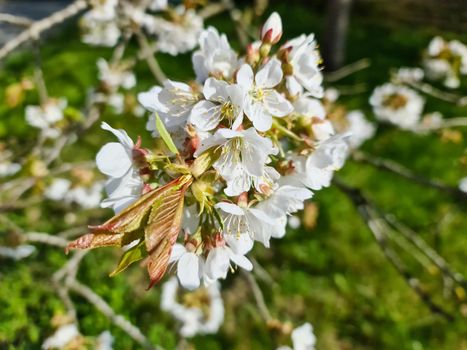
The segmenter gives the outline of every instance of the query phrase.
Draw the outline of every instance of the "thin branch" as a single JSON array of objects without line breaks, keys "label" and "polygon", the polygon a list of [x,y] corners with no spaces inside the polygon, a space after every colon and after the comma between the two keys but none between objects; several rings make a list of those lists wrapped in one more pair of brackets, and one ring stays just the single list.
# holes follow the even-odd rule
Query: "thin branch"
[{"label": "thin branch", "polygon": [[427,178],[415,173],[402,165],[392,160],[372,156],[361,151],[356,151],[352,154],[353,160],[371,165],[379,169],[387,171],[412,181],[420,185],[431,187],[450,194],[464,200],[467,199],[467,194],[456,187],[448,185],[439,180]]},{"label": "thin branch", "polygon": [[368,68],[370,66],[371,62],[368,58],[364,58],[341,68],[335,71],[328,73],[325,74],[324,79],[327,82],[335,82],[361,70]]},{"label": "thin branch", "polygon": [[19,16],[5,13],[0,13],[0,22],[18,26],[27,27],[34,23],[32,20],[26,17]]},{"label": "thin branch", "polygon": [[467,127],[467,117],[459,117],[455,118],[450,118],[441,120],[439,123],[434,123],[431,125],[424,125],[423,122],[417,126],[414,130],[415,131],[434,131],[448,128],[463,127]]},{"label": "thin branch", "polygon": [[397,254],[392,248],[388,246],[386,239],[388,227],[384,219],[375,207],[362,193],[359,189],[350,186],[334,178],[333,182],[340,190],[348,196],[369,228],[381,249],[388,260],[405,280],[406,282],[432,312],[440,315],[450,321],[454,319],[453,315],[435,302],[430,294],[422,288],[418,279],[412,275],[408,269],[404,265]]},{"label": "thin branch", "polygon": [[467,96],[462,96],[448,92],[443,91],[438,89],[427,83],[421,82],[408,81],[406,84],[426,94],[446,102],[453,103],[457,104],[459,106],[463,106],[467,105]]},{"label": "thin branch", "polygon": [[265,302],[263,294],[253,275],[250,273],[242,270],[242,272],[246,279],[250,287],[256,302],[259,311],[261,316],[265,322],[269,322],[273,320],[273,319]]},{"label": "thin branch", "polygon": [[36,39],[44,32],[74,16],[88,7],[87,1],[83,0],[76,0],[75,2],[45,18],[33,23],[30,27],[8,42],[0,49],[0,60],[6,57],[11,52],[29,40]]},{"label": "thin branch", "polygon": [[467,287],[467,282],[461,274],[457,272],[452,270],[444,259],[432,248],[415,232],[410,228],[399,221],[392,215],[385,215],[384,218],[386,222],[399,232],[417,247],[421,251],[426,255],[426,257],[444,273],[455,282],[464,287]]},{"label": "thin branch", "polygon": [[130,321],[126,320],[123,316],[116,313],[105,300],[95,293],[91,288],[73,279],[67,282],[70,290],[83,297],[110,320],[113,323],[120,328],[139,344],[143,347],[150,350],[157,349],[161,349],[158,347],[154,347],[146,336],[134,325]]},{"label": "thin branch", "polygon": [[51,235],[46,233],[34,232],[27,232],[29,233],[24,233],[23,236],[27,242],[34,243],[40,243],[53,246],[64,248],[68,245],[68,241],[62,237]]},{"label": "thin branch", "polygon": [[141,57],[146,61],[149,68],[156,79],[161,85],[167,78],[165,74],[162,70],[159,64],[154,55],[154,51],[151,47],[146,37],[142,32],[135,33],[140,47],[141,53]]}]

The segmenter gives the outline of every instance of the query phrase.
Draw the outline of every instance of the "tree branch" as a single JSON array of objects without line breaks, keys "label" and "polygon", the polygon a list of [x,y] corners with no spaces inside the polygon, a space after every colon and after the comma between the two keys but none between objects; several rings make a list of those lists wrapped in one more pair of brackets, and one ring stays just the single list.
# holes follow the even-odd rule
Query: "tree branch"
[{"label": "tree branch", "polygon": [[56,25],[63,22],[69,18],[72,17],[88,7],[87,1],[83,0],[77,0],[63,9],[58,11],[47,17],[31,24],[30,27],[8,42],[0,49],[0,60],[6,57],[11,52],[29,40],[38,38],[42,33],[50,29]]}]

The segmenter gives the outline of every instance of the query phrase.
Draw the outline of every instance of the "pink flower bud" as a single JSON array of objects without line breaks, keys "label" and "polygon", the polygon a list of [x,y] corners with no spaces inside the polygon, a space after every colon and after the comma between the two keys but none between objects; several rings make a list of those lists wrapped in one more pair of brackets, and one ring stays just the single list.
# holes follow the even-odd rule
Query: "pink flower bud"
[{"label": "pink flower bud", "polygon": [[277,12],[273,12],[263,25],[261,33],[261,38],[264,43],[274,44],[278,42],[282,35],[282,22],[280,17]]}]

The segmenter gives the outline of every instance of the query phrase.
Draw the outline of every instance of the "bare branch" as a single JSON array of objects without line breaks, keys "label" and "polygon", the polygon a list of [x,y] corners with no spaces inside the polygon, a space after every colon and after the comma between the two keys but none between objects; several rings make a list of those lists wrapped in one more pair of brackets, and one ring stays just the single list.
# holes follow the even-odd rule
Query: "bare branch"
[{"label": "bare branch", "polygon": [[141,52],[141,57],[146,61],[149,68],[156,79],[161,85],[167,78],[165,74],[162,70],[158,62],[155,57],[155,50],[152,49],[146,37],[141,31],[136,34]]},{"label": "bare branch", "polygon": [[93,305],[113,323],[120,328],[139,344],[146,349],[161,349],[158,347],[154,347],[146,336],[144,336],[140,329],[127,320],[122,316],[118,314],[112,309],[108,303],[87,286],[73,279],[67,282],[70,290],[81,296]]},{"label": "bare branch", "polygon": [[263,294],[253,275],[250,273],[242,270],[242,273],[245,277],[250,287],[254,297],[259,310],[261,316],[265,322],[269,322],[273,320],[273,319],[265,302]]},{"label": "bare branch", "polygon": [[23,236],[27,242],[34,243],[40,243],[53,246],[64,248],[68,245],[68,240],[58,236],[51,235],[47,233],[33,232],[27,232],[29,233],[24,233]]},{"label": "bare branch", "polygon": [[364,58],[341,68],[335,71],[325,74],[324,79],[327,82],[335,82],[361,70],[368,68],[370,66],[371,62],[368,58]]},{"label": "bare branch", "polygon": [[0,13],[0,22],[1,22],[13,25],[27,27],[34,23],[32,20],[26,17],[19,16],[5,13]]},{"label": "bare branch", "polygon": [[448,185],[436,179],[429,179],[413,172],[409,169],[398,163],[392,160],[378,157],[374,157],[361,151],[356,151],[352,154],[353,160],[371,165],[379,169],[387,171],[412,181],[420,185],[431,187],[450,194],[462,199],[467,199],[467,194],[456,187]]},{"label": "bare branch", "polygon": [[406,84],[426,94],[446,102],[453,103],[457,104],[459,106],[463,106],[467,105],[467,96],[462,96],[452,93],[443,91],[438,89],[427,83],[422,82],[418,82],[408,81]]},{"label": "bare branch", "polygon": [[381,249],[388,260],[405,280],[406,282],[432,312],[440,315],[450,321],[454,319],[453,315],[435,302],[430,294],[422,288],[418,279],[412,275],[402,262],[397,254],[392,248],[388,246],[386,239],[389,229],[387,224],[376,208],[362,193],[359,189],[350,186],[334,178],[333,183],[344,193],[348,196],[369,228]]},{"label": "bare branch", "polygon": [[72,17],[88,7],[87,1],[83,0],[77,0],[63,9],[56,12],[45,18],[33,23],[30,27],[8,42],[0,49],[0,60],[6,57],[11,52],[29,40],[36,39],[44,32]]}]

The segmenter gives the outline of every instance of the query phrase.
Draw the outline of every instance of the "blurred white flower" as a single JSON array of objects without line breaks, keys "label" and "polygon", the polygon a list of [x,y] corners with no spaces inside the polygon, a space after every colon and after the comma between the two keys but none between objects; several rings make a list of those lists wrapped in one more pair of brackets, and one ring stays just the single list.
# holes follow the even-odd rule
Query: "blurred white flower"
[{"label": "blurred white flower", "polygon": [[462,178],[459,182],[459,189],[464,192],[467,193],[467,177]]},{"label": "blurred white flower", "polygon": [[23,244],[15,247],[10,247],[0,246],[0,257],[9,258],[15,260],[21,260],[29,256],[34,253],[36,250],[35,246]]},{"label": "blurred white flower", "polygon": [[151,0],[150,4],[149,5],[149,9],[153,11],[157,11],[164,10],[167,8],[168,4],[168,0]]},{"label": "blurred white flower", "polygon": [[443,79],[444,85],[449,88],[458,88],[460,84],[460,76],[467,74],[467,46],[457,40],[447,41],[438,36],[432,39],[428,47],[427,56],[424,62],[427,75],[430,79],[439,80]]},{"label": "blurred white flower", "polygon": [[78,328],[76,324],[72,323],[73,324],[68,324],[64,325],[57,329],[55,333],[51,336],[46,339],[42,345],[42,349],[46,350],[51,349],[63,349],[71,342],[75,339],[81,336],[79,332]]},{"label": "blurred white flower", "polygon": [[97,61],[98,73],[99,80],[105,83],[109,87],[113,90],[116,90],[121,87],[125,89],[129,89],[133,88],[136,84],[136,80],[135,75],[131,72],[126,70],[122,67],[117,66],[110,64],[103,58],[99,58]]},{"label": "blurred white flower", "polygon": [[393,74],[392,80],[397,84],[418,82],[424,79],[424,72],[421,68],[417,68],[401,67]]},{"label": "blurred white flower", "polygon": [[71,181],[66,179],[61,178],[57,178],[52,181],[51,185],[47,187],[44,193],[44,196],[49,199],[55,201],[59,201],[63,200],[66,196],[71,186]]},{"label": "blurred white flower", "polygon": [[161,309],[170,313],[181,323],[180,334],[184,337],[192,337],[198,334],[211,334],[216,333],[222,324],[224,319],[224,307],[220,291],[220,285],[217,281],[205,288],[201,288],[192,292],[184,292],[181,298],[179,298],[178,288],[178,282],[176,278],[171,278],[162,286]]},{"label": "blurred white flower", "polygon": [[292,339],[293,349],[288,346],[281,346],[275,350],[314,350],[316,343],[316,337],[313,332],[313,328],[310,323],[306,323],[299,327],[294,329],[291,336]]},{"label": "blurred white flower", "polygon": [[293,229],[298,229],[301,225],[301,220],[298,216],[294,215],[290,216],[289,215],[287,222],[288,226]]},{"label": "blurred white flower", "polygon": [[203,19],[194,11],[190,9],[186,10],[184,6],[177,6],[175,12],[177,19],[172,21],[159,17],[153,17],[152,23],[146,23],[148,31],[158,35],[157,46],[158,51],[170,54],[174,56],[183,53],[187,52],[195,48],[198,42],[198,39],[203,29]]},{"label": "blurred white flower", "polygon": [[26,106],[25,112],[25,116],[27,123],[33,127],[40,129],[44,136],[51,138],[55,138],[59,136],[60,132],[55,126],[56,123],[60,121],[64,118],[64,110],[67,106],[67,100],[63,98],[59,99],[49,99],[44,105],[40,106]]},{"label": "blurred white flower", "polygon": [[357,110],[347,113],[346,118],[348,123],[348,127],[346,132],[350,134],[348,141],[350,148],[356,149],[362,145],[366,140],[371,139],[374,135],[376,131],[376,127],[372,123],[367,120],[362,112]]},{"label": "blurred white flower", "polygon": [[86,14],[81,18],[80,24],[83,34],[81,39],[84,43],[95,46],[99,46],[112,47],[116,45],[121,35],[121,31],[117,24],[113,20],[107,21],[96,21],[91,17]]},{"label": "blurred white flower", "polygon": [[201,33],[199,39],[199,50],[195,51],[192,57],[193,67],[195,71],[197,80],[202,83],[210,76],[218,78],[231,79],[234,72],[238,67],[239,63],[236,52],[232,50],[225,34],[221,34],[213,27],[209,27]]},{"label": "blurred white flower", "polygon": [[4,177],[11,176],[15,174],[20,171],[22,167],[19,163],[16,163],[8,161],[0,161],[0,177]]},{"label": "blurred white flower", "polygon": [[412,129],[419,123],[425,100],[415,91],[404,86],[396,85],[389,83],[385,84],[376,88],[371,96],[369,101],[373,108],[374,113],[377,119],[391,123],[403,129]]},{"label": "blurred white flower", "polygon": [[113,350],[113,348],[114,338],[110,332],[111,331],[104,331],[97,337],[96,341],[95,350]]}]

